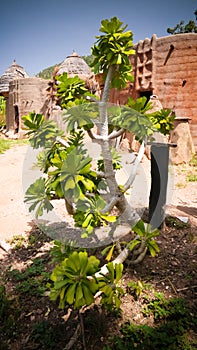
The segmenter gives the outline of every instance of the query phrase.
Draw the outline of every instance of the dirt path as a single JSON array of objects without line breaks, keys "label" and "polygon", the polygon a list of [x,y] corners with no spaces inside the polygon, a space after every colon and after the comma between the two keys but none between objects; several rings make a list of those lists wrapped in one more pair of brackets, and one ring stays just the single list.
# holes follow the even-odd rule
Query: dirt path
[{"label": "dirt path", "polygon": [[0,198],[0,240],[7,239],[11,238],[12,236],[21,234],[31,229],[31,218],[23,202],[22,175],[23,167],[23,163],[27,148],[27,146],[16,146],[6,151],[4,154],[0,154],[0,181],[1,185]]},{"label": "dirt path", "polygon": [[[0,241],[11,238],[12,236],[21,234],[30,231],[33,222],[23,201],[23,189],[22,185],[23,165],[28,146],[16,146],[8,150],[4,154],[0,154],[0,181],[1,185],[0,198]],[[193,224],[197,226],[197,182],[185,182],[185,173],[181,171],[181,166],[175,168],[175,174],[173,183],[171,185],[171,193],[169,203],[170,204],[168,212],[179,216],[188,217]],[[147,167],[147,159],[145,158],[142,163],[143,166]]]}]

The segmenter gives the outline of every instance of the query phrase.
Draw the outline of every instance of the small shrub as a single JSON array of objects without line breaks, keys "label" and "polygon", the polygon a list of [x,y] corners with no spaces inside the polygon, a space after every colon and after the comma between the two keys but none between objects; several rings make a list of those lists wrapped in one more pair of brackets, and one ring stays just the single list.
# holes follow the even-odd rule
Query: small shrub
[{"label": "small shrub", "polygon": [[17,292],[22,293],[29,293],[30,295],[41,296],[46,290],[47,289],[46,284],[49,280],[50,276],[49,272],[45,271],[44,262],[42,259],[34,259],[32,265],[28,266],[24,272],[22,272],[16,269],[11,270],[9,267],[7,271],[7,276],[14,280],[16,282],[15,289]]},{"label": "small shrub", "polygon": [[197,180],[197,174],[191,173],[189,173],[186,178],[187,181],[190,182],[196,182]]}]

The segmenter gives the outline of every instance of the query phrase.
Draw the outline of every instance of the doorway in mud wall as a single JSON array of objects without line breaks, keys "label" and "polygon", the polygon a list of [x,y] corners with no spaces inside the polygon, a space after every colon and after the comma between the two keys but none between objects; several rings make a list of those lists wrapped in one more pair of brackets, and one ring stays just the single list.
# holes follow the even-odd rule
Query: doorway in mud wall
[{"label": "doorway in mud wall", "polygon": [[17,105],[14,106],[15,119],[14,132],[17,133],[19,132],[19,110]]},{"label": "doorway in mud wall", "polygon": [[140,97],[141,97],[145,96],[147,99],[145,106],[147,104],[150,99],[150,98],[153,94],[153,92],[151,91],[142,91],[144,92],[140,92]]}]

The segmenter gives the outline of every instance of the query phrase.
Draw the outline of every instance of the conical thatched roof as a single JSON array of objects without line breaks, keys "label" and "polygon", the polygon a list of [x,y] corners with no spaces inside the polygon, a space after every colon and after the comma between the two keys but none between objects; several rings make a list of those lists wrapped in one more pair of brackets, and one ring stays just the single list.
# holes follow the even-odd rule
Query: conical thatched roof
[{"label": "conical thatched roof", "polygon": [[71,77],[77,75],[82,79],[86,78],[92,74],[92,72],[90,68],[84,60],[75,52],[73,52],[72,55],[66,57],[66,58],[61,64],[59,67],[57,75],[60,75],[64,73],[65,72],[67,72]]},{"label": "conical thatched roof", "polygon": [[28,78],[29,76],[24,70],[22,66],[18,65],[15,60],[14,60],[12,64],[11,65],[0,78],[0,93],[5,93],[9,91],[9,84],[12,80],[20,78]]}]

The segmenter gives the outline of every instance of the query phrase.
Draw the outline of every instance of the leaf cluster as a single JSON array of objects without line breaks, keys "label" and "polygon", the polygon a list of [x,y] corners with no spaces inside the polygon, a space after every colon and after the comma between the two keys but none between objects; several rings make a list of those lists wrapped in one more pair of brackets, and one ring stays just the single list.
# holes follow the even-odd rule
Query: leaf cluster
[{"label": "leaf cluster", "polygon": [[129,55],[131,55],[135,52],[132,48],[133,44],[132,40],[133,36],[131,31],[124,32],[127,26],[121,26],[124,24],[116,17],[109,19],[111,20],[106,19],[101,22],[100,32],[105,33],[104,35],[96,36],[97,40],[92,49],[92,55],[95,57],[93,63],[91,64],[94,68],[95,73],[104,72],[102,73],[106,74],[110,66],[114,66],[115,70],[113,78],[111,84],[111,86],[119,89],[126,86],[127,81],[134,81],[131,72],[132,68],[129,59]]},{"label": "leaf cluster", "polygon": [[87,252],[78,252],[74,251],[69,257],[64,259],[60,264],[55,267],[51,275],[51,280],[53,281],[53,285],[50,288],[50,296],[51,300],[55,300],[59,299],[59,307],[64,309],[66,303],[73,305],[76,309],[80,309],[83,305],[90,305],[94,300],[94,296],[98,289],[98,285],[96,282],[94,275],[98,270],[100,261],[94,256],[88,257]]},{"label": "leaf cluster", "polygon": [[75,105],[77,100],[83,99],[85,93],[89,92],[88,91],[85,87],[85,82],[78,77],[79,76],[72,77],[68,77],[68,76],[67,72],[65,72],[59,76],[56,76],[57,84],[56,83],[57,89],[57,96],[61,98],[61,104],[62,108],[66,108],[69,106]]},{"label": "leaf cluster", "polygon": [[116,221],[116,216],[112,215],[108,213],[102,214],[102,210],[103,210],[106,204],[106,203],[102,197],[96,194],[95,195],[89,198],[84,198],[84,200],[79,200],[76,205],[77,208],[74,217],[77,226],[81,227],[85,230],[84,231],[82,235],[83,238],[87,238],[89,234],[93,233],[95,227],[104,226],[105,226],[109,223]]},{"label": "leaf cluster", "polygon": [[[128,98],[128,101],[127,106],[137,111],[142,114],[143,114],[144,118],[146,118],[149,120],[150,124],[147,134],[147,135],[151,135],[151,130],[153,131],[157,131],[165,135],[169,134],[171,130],[172,130],[174,126],[173,121],[174,123],[175,116],[170,109],[163,109],[159,111],[153,112],[151,114],[152,105],[151,101],[147,101],[147,98],[144,96],[135,100],[131,97]],[[144,129],[140,129],[139,131],[144,135],[143,130]]]},{"label": "leaf cluster", "polygon": [[159,230],[157,229],[152,230],[152,228],[150,224],[147,224],[145,223],[141,220],[139,220],[136,225],[132,227],[132,231],[136,233],[138,235],[136,239],[130,242],[130,249],[131,251],[138,245],[142,243],[142,241],[144,242],[152,257],[155,257],[156,255],[160,250],[157,243],[154,238],[158,236],[159,234]]},{"label": "leaf cluster", "polygon": [[[183,24],[186,23],[182,20],[181,22],[174,27],[172,28],[167,28],[167,33],[174,35],[176,34],[189,33],[197,33],[197,26],[195,22],[196,21],[190,20],[187,24]],[[194,13],[194,14],[196,17],[197,20],[197,9]]]},{"label": "leaf cluster", "polygon": [[20,293],[28,293],[31,295],[41,296],[46,290],[46,284],[49,280],[50,274],[44,270],[44,263],[43,259],[38,258],[40,259],[34,259],[32,264],[29,266],[22,272],[16,269],[11,269],[13,270],[8,269],[6,273],[9,278],[11,278],[17,282],[16,287],[15,285],[15,290]]},{"label": "leaf cluster", "polygon": [[94,296],[99,290],[101,293],[102,301],[102,305],[110,310],[114,308],[119,310],[120,306],[120,296],[124,294],[123,289],[118,286],[120,280],[122,276],[123,266],[122,264],[116,264],[115,268],[111,262],[107,264],[108,274],[96,278],[95,273],[99,271],[99,267],[100,261],[94,256],[88,256],[86,251],[81,252],[74,251],[66,258],[55,267],[51,275],[51,281],[53,282],[50,286],[50,296],[51,300],[59,300],[59,307],[64,309],[66,304],[73,305],[75,309],[80,309],[82,306],[89,305],[94,302]]},{"label": "leaf cluster", "polygon": [[114,262],[108,262],[107,266],[108,272],[107,274],[102,277],[99,278],[99,289],[102,293],[102,298],[101,302],[103,306],[109,310],[111,310],[116,309],[116,310],[120,309],[121,302],[120,297],[124,295],[124,291],[119,285],[119,283],[122,277],[123,268],[123,264],[115,264],[115,267],[113,263]]},{"label": "leaf cluster", "polygon": [[38,113],[32,112],[29,113],[29,114],[22,117],[25,126],[29,131],[26,132],[26,135],[29,136],[30,145],[34,148],[37,149],[40,147],[44,147],[46,148],[52,146],[52,145],[55,141],[57,136],[61,136],[63,135],[63,131],[59,130],[55,122],[51,120],[45,120],[44,115]]}]

